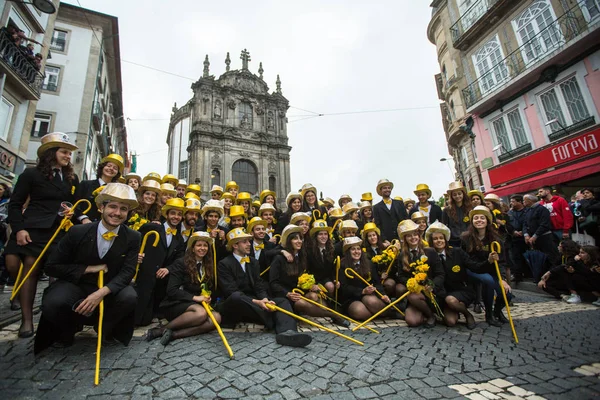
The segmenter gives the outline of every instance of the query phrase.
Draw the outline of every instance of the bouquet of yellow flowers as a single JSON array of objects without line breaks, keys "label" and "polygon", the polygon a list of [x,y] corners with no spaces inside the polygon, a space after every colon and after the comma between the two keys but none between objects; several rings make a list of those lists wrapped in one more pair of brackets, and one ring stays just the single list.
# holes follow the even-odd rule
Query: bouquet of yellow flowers
[{"label": "bouquet of yellow flowers", "polygon": [[380,265],[388,265],[393,261],[395,257],[395,253],[389,248],[385,250],[380,254],[375,256],[370,260],[374,263]]},{"label": "bouquet of yellow flowers", "polygon": [[433,281],[429,279],[427,274],[430,268],[427,263],[427,257],[423,256],[421,259],[409,265],[410,266],[413,277],[408,279],[407,286],[408,291],[412,293],[423,293],[428,298],[429,298],[437,313],[442,319],[444,315],[432,292],[426,289],[426,286],[433,287],[434,285]]},{"label": "bouquet of yellow flowers", "polygon": [[316,283],[314,276],[314,275],[306,273],[301,274],[298,279],[298,283],[297,287],[303,290],[310,290]]},{"label": "bouquet of yellow flowers", "polygon": [[128,225],[130,225],[130,228],[136,231],[138,231],[141,226],[149,222],[148,220],[143,218],[136,213],[128,220]]}]

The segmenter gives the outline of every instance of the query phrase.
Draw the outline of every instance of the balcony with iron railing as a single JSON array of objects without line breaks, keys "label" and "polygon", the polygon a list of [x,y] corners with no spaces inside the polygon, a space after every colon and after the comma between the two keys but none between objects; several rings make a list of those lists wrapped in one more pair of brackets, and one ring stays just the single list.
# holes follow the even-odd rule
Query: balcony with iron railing
[{"label": "balcony with iron railing", "polygon": [[[551,65],[569,61],[579,53],[585,51],[595,45],[600,34],[599,26],[600,18],[588,23],[581,10],[580,4],[576,4],[537,33],[506,57],[491,67],[481,76],[462,90],[465,103],[468,109],[484,100],[492,102],[497,101],[500,95],[506,97],[515,93],[509,93],[505,90],[514,86],[515,91],[536,81],[538,77],[529,79],[527,83],[521,82],[517,85],[512,84],[534,71],[541,71]],[[580,45],[576,48],[572,48],[576,42]]]},{"label": "balcony with iron railing", "polygon": [[7,74],[7,78],[14,77],[17,82],[21,84],[26,99],[31,100],[39,100],[40,96],[40,89],[45,77],[36,67],[33,62],[29,60],[23,50],[13,42],[12,38],[5,29],[0,30],[0,71]]}]

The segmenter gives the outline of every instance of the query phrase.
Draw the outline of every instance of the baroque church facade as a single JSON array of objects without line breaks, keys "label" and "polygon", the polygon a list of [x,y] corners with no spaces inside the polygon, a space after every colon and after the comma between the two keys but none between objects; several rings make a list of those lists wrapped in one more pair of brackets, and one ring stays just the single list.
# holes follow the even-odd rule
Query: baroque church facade
[{"label": "baroque church facade", "polygon": [[290,190],[290,147],[288,143],[286,114],[290,104],[282,94],[280,79],[277,75],[276,90],[271,93],[263,78],[262,62],[256,75],[248,70],[250,55],[245,49],[241,54],[242,66],[239,70],[230,70],[231,59],[228,52],[225,62],[227,71],[217,78],[209,73],[210,63],[206,55],[202,77],[192,85],[193,97],[181,108],[173,107],[167,138],[169,148],[168,172],[190,183],[201,184],[203,199],[209,199],[211,186],[215,184],[224,187],[228,181],[235,180],[240,186],[240,191],[250,192],[255,198],[263,188],[277,192],[279,202],[283,203],[286,195]]}]

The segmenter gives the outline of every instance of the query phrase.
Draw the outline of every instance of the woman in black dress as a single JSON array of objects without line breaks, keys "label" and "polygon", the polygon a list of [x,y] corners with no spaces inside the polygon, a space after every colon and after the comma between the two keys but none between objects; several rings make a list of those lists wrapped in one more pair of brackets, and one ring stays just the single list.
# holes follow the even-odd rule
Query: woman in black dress
[{"label": "woman in black dress", "polygon": [[453,247],[458,247],[461,245],[461,241],[460,237],[463,232],[467,231],[470,224],[468,215],[472,207],[471,206],[470,199],[464,186],[461,182],[453,182],[449,185],[448,196],[448,204],[443,210],[441,222],[450,229],[451,235],[449,241],[449,245]]},{"label": "woman in black dress", "polygon": [[[66,202],[72,203],[79,182],[71,163],[72,151],[79,149],[69,142],[68,134],[61,133],[51,133],[41,137],[41,145],[37,151],[38,161],[36,166],[28,168],[20,175],[11,198],[8,209],[8,217],[12,230],[11,236],[5,248],[6,266],[12,276],[16,278],[22,261],[23,265],[21,280],[25,277],[48,242],[61,223],[62,216],[58,214],[70,211],[61,203]],[[18,335],[22,338],[33,337],[33,305],[39,276],[43,265],[43,261],[31,274],[20,289],[19,296],[22,317]],[[59,241],[65,231],[61,231],[46,254],[46,256]]]},{"label": "woman in black dress", "polygon": [[138,207],[130,212],[128,223],[132,229],[137,230],[144,224],[139,222],[143,219],[146,222],[151,222],[160,223],[161,211],[158,201],[158,197],[161,192],[160,185],[156,180],[150,179],[144,181],[138,190]]},{"label": "woman in black dress", "polygon": [[290,192],[286,198],[287,210],[283,213],[282,213],[277,221],[275,232],[277,234],[281,234],[283,230],[286,226],[290,224],[291,218],[293,214],[302,211],[302,197],[300,193],[294,192]]},{"label": "woman in black dress", "polygon": [[[214,292],[215,279],[212,250],[212,239],[208,233],[199,231],[192,234],[187,244],[187,249],[183,258],[177,260],[168,268],[171,272],[167,288],[167,295],[160,305],[160,310],[169,322],[164,326],[150,329],[147,333],[146,340],[150,341],[161,336],[161,344],[166,345],[172,340],[201,334],[214,330],[215,326],[201,303],[205,302],[210,305],[213,299],[217,299],[217,293]],[[219,313],[212,311],[217,323],[221,323],[221,317]]]},{"label": "woman in black dress", "polygon": [[324,286],[327,290],[330,297],[334,294],[335,288],[334,282],[335,278],[334,264],[335,260],[333,243],[330,235],[332,230],[327,224],[325,220],[316,220],[313,225],[310,231],[311,242],[310,246],[306,246],[308,253],[308,267],[309,273],[313,274],[316,281]]},{"label": "woman in black dress", "polygon": [[558,299],[568,296],[569,291],[566,283],[567,266],[573,266],[576,262],[575,257],[579,255],[580,249],[580,245],[569,239],[564,239],[559,244],[558,249],[561,256],[561,264],[558,265],[552,268],[543,275],[537,286]]},{"label": "woman in black dress", "polygon": [[136,193],[137,194],[141,184],[142,184],[142,180],[140,176],[134,173],[129,173],[124,176],[125,182],[128,186],[132,187]]},{"label": "woman in black dress", "polygon": [[370,201],[362,201],[358,204],[359,208],[360,218],[363,226],[367,224],[368,223],[374,223],[373,211],[372,204]]}]

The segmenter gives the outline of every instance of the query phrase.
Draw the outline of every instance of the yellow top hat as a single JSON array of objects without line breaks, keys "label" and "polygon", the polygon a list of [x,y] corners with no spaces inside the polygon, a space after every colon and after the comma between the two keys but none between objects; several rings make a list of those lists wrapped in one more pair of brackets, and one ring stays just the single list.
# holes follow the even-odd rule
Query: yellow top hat
[{"label": "yellow top hat", "polygon": [[359,208],[356,204],[351,201],[347,203],[342,207],[343,212],[347,215],[358,210],[359,210]]},{"label": "yellow top hat", "polygon": [[185,212],[192,211],[202,212],[201,211],[201,203],[199,199],[191,198],[189,198],[185,200]]},{"label": "yellow top hat", "polygon": [[368,208],[372,208],[372,203],[369,201],[363,201],[358,204],[358,205],[361,211]]},{"label": "yellow top hat", "polygon": [[395,195],[394,200],[403,201],[403,198],[400,196],[396,196]]},{"label": "yellow top hat", "polygon": [[250,233],[252,233],[254,227],[258,225],[262,225],[266,228],[268,224],[268,222],[259,217],[254,217],[248,222],[247,227],[247,231]]},{"label": "yellow top hat", "polygon": [[453,191],[462,191],[466,197],[468,194],[468,193],[462,182],[458,181],[454,181],[456,182],[451,182],[449,185],[449,190],[448,188],[447,193],[450,197]]},{"label": "yellow top hat", "polygon": [[447,226],[440,222],[437,221],[433,223],[427,228],[425,235],[427,242],[433,246],[433,241],[431,237],[432,233],[440,233],[444,235],[444,236],[447,243],[450,239],[451,234],[450,230]]},{"label": "yellow top hat", "polygon": [[305,221],[310,222],[311,217],[310,213],[301,212],[297,212],[292,215],[290,219],[290,224],[294,224],[295,225],[300,221]]},{"label": "yellow top hat", "polygon": [[260,209],[261,204],[258,200],[254,200],[251,205],[253,206],[251,207],[254,207],[258,209],[259,207]]},{"label": "yellow top hat", "polygon": [[139,185],[140,184],[141,186],[142,182],[142,177],[134,173],[129,173],[124,176],[125,182],[126,183],[128,183],[130,179],[137,179]]},{"label": "yellow top hat", "polygon": [[469,218],[472,222],[474,214],[475,215],[483,215],[487,217],[488,223],[492,223],[492,215],[488,207],[481,205],[479,205],[469,212]]},{"label": "yellow top hat", "polygon": [[404,204],[407,205],[411,204],[413,205],[415,204],[415,200],[414,200],[410,198],[407,198],[403,200]]},{"label": "yellow top hat", "polygon": [[363,241],[358,237],[354,236],[351,237],[345,238],[344,237],[343,246],[343,253],[344,253],[350,248],[354,246],[361,246]]},{"label": "yellow top hat", "polygon": [[162,182],[162,180],[161,175],[155,172],[150,172],[150,173],[146,175],[143,179],[143,181],[152,180],[153,180],[159,183],[160,185]]},{"label": "yellow top hat", "polygon": [[210,191],[211,195],[213,193],[217,193],[222,194],[223,192],[223,188],[221,186],[217,185],[213,185]]},{"label": "yellow top hat", "polygon": [[233,202],[235,202],[235,196],[228,192],[224,192],[221,196],[221,200],[228,199],[229,199]]},{"label": "yellow top hat", "polygon": [[330,235],[333,229],[334,228],[332,228],[328,226],[326,221],[324,220],[315,220],[309,233],[311,237],[314,237],[317,233],[321,231],[326,231]]},{"label": "yellow top hat", "polygon": [[166,217],[169,210],[177,210],[182,211],[183,214],[185,211],[185,204],[183,199],[177,198],[172,198],[167,200],[166,204],[162,207],[161,212],[163,217]]},{"label": "yellow top hat", "polygon": [[353,231],[357,231],[358,227],[355,221],[353,220],[345,220],[340,223],[338,230],[341,233],[348,230]]},{"label": "yellow top hat", "polygon": [[264,203],[266,197],[270,195],[274,197],[276,200],[276,194],[274,191],[268,190],[262,190],[259,196],[259,200],[261,204]]},{"label": "yellow top hat", "polygon": [[393,182],[392,182],[387,179],[380,179],[377,184],[376,189],[377,194],[381,196],[381,188],[384,186],[391,186],[391,190],[392,188],[393,190],[394,186]]},{"label": "yellow top hat", "polygon": [[272,204],[268,203],[262,203],[260,207],[258,212],[258,216],[262,218],[262,214],[266,211],[270,211],[274,214],[276,210],[274,206]]},{"label": "yellow top hat", "polygon": [[188,249],[193,246],[195,242],[199,241],[203,241],[209,244],[209,248],[211,247],[213,243],[213,239],[208,232],[200,231],[198,231],[193,233],[190,237],[187,242],[187,247]]},{"label": "yellow top hat", "polygon": [[416,212],[414,212],[411,216],[411,220],[416,222],[423,219],[423,220],[427,220],[428,217],[423,214],[422,212],[418,211]]},{"label": "yellow top hat", "polygon": [[236,200],[236,204],[240,204],[243,201],[248,201],[250,204],[252,201],[252,197],[250,193],[246,192],[240,192],[237,197]]},{"label": "yellow top hat", "polygon": [[220,218],[224,213],[224,210],[220,200],[208,200],[204,205],[201,211],[203,218],[208,211],[214,211],[218,213]]},{"label": "yellow top hat", "polygon": [[288,239],[291,234],[296,232],[301,233],[304,229],[300,227],[293,224],[291,224],[286,226],[283,230],[281,235],[281,239],[280,243],[283,248],[285,248],[287,244]]},{"label": "yellow top hat", "polygon": [[371,192],[366,192],[361,195],[361,201],[364,202],[366,201],[371,202],[373,201],[373,197]]},{"label": "yellow top hat", "polygon": [[124,184],[118,183],[108,183],[100,193],[96,197],[95,201],[97,206],[100,207],[104,202],[111,201],[116,201],[127,204],[130,210],[138,206],[138,202],[136,198],[135,191],[129,186]]},{"label": "yellow top hat", "polygon": [[322,200],[325,205],[329,205],[331,207],[335,205],[335,201],[332,199],[328,197],[326,197]]},{"label": "yellow top hat", "polygon": [[317,189],[312,184],[308,183],[302,186],[301,191],[300,191],[303,198],[304,198],[307,192],[312,191],[315,195],[316,197],[317,193]]},{"label": "yellow top hat", "polygon": [[186,193],[189,192],[195,193],[196,195],[200,196],[201,192],[201,186],[197,184],[191,184],[186,187]]},{"label": "yellow top hat", "polygon": [[491,193],[485,195],[484,200],[493,202],[494,203],[497,205],[499,205],[501,204],[501,200],[499,196],[495,194]]},{"label": "yellow top hat", "polygon": [[162,177],[162,183],[168,183],[174,186],[175,187],[178,185],[179,181],[174,175],[170,174],[167,174]]},{"label": "yellow top hat", "polygon": [[142,194],[147,191],[151,191],[156,193],[159,194],[161,193],[161,187],[160,183],[155,180],[144,180],[139,189],[139,193]]},{"label": "yellow top hat", "polygon": [[225,191],[227,191],[228,192],[230,188],[235,188],[238,192],[239,190],[239,185],[234,181],[228,181],[225,187]]},{"label": "yellow top hat", "polygon": [[124,162],[123,157],[118,154],[110,154],[105,157],[101,159],[101,163],[109,162],[113,163],[117,166],[120,173],[122,174],[124,169]]},{"label": "yellow top hat", "polygon": [[189,192],[185,194],[184,198],[187,199],[195,199],[200,200],[200,197],[194,193],[193,192]]},{"label": "yellow top hat", "polygon": [[338,219],[344,217],[345,215],[343,211],[340,207],[334,206],[336,207],[332,207],[329,211],[329,217],[334,219]]},{"label": "yellow top hat", "polygon": [[227,237],[228,241],[226,246],[228,251],[232,251],[232,246],[239,241],[248,239],[249,240],[250,240],[254,237],[250,234],[246,233],[246,231],[242,228],[237,228],[233,229],[227,233]]},{"label": "yellow top hat", "polygon": [[182,187],[187,188],[187,182],[183,179],[179,179],[177,185],[175,185],[176,189],[178,187]]},{"label": "yellow top hat", "polygon": [[428,198],[430,198],[432,194],[432,193],[428,185],[426,184],[418,184],[414,192],[414,194],[418,196],[419,191],[420,192],[424,192],[428,194]]},{"label": "yellow top hat", "polygon": [[73,151],[78,149],[78,147],[70,143],[69,135],[59,132],[55,132],[44,135],[40,140],[42,145],[38,148],[37,152],[38,158],[47,150],[51,148],[64,148]]},{"label": "yellow top hat", "polygon": [[347,201],[352,202],[352,200],[351,196],[347,194],[343,194],[338,200],[338,204],[341,208],[342,207],[342,203],[341,205],[342,200],[349,200]]},{"label": "yellow top hat", "polygon": [[410,220],[404,220],[399,223],[397,228],[398,234],[401,240],[403,240],[406,234],[418,231],[418,226],[414,221]]},{"label": "yellow top hat", "polygon": [[375,223],[369,222],[364,225],[361,235],[364,241],[367,241],[367,234],[372,231],[377,233],[378,237],[379,236],[381,235],[380,230]]},{"label": "yellow top hat", "polygon": [[478,190],[472,190],[468,192],[468,194],[469,198],[472,198],[474,196],[479,196],[482,201],[483,201],[484,197],[485,197],[483,193],[484,192],[482,192]]},{"label": "yellow top hat", "polygon": [[241,206],[237,205],[233,205],[230,209],[229,217],[232,218],[236,216],[243,216],[245,219],[247,216],[245,212],[244,213],[244,208]]},{"label": "yellow top hat", "polygon": [[176,191],[173,185],[169,183],[164,183],[160,185],[161,193],[165,193],[174,196],[176,195]]}]

